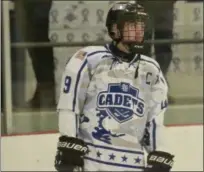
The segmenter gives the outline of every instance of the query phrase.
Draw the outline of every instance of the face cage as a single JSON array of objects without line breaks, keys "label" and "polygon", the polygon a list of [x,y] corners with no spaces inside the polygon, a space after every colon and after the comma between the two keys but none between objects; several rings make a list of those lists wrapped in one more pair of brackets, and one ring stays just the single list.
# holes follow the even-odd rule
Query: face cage
[{"label": "face cage", "polygon": [[[125,19],[124,19],[119,22],[119,26],[118,28],[120,32],[120,41],[126,44],[131,48],[142,49],[143,47],[144,39],[144,35],[145,31],[146,23],[147,18],[143,16],[137,16],[137,18],[130,16],[127,16],[125,21]],[[132,17],[132,19],[130,18]]]},{"label": "face cage", "polygon": [[126,43],[142,43],[144,39],[144,23],[142,22],[125,22],[122,30],[122,41]]}]

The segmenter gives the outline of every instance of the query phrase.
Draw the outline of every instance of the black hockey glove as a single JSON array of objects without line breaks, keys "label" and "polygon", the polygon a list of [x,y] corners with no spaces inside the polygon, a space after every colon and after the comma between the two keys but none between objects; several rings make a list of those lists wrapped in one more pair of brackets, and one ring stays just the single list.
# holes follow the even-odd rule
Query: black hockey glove
[{"label": "black hockey glove", "polygon": [[84,155],[88,152],[88,148],[84,142],[83,140],[77,138],[64,136],[60,136],[59,139],[57,147],[57,153],[55,157],[55,169],[58,171],[75,171],[73,170],[79,168],[83,169],[84,163]]},{"label": "black hockey glove", "polygon": [[174,156],[168,153],[160,151],[154,151],[150,153],[149,154],[147,157],[147,166],[144,171],[147,172],[169,172],[171,169],[173,165],[173,160]]}]

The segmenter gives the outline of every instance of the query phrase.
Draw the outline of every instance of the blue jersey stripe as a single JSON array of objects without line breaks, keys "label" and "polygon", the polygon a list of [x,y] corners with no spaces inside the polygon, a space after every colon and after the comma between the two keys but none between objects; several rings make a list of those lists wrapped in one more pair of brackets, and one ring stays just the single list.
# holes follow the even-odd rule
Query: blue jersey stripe
[{"label": "blue jersey stripe", "polygon": [[96,162],[103,164],[115,166],[122,167],[130,168],[139,169],[144,169],[144,167],[131,165],[122,164],[110,162],[108,162],[96,159],[88,157],[85,157],[83,158],[91,161]]},{"label": "blue jersey stripe", "polygon": [[153,142],[151,143],[153,143],[152,148],[153,146],[153,150],[156,150],[156,123],[154,118],[152,122],[153,126],[153,130],[152,135]]},{"label": "blue jersey stripe", "polygon": [[144,155],[145,154],[141,151],[134,151],[125,149],[121,149],[109,147],[105,146],[97,145],[90,143],[86,143],[87,145],[92,146],[96,148],[100,148],[110,150],[122,152],[131,153]]},{"label": "blue jersey stripe", "polygon": [[75,115],[75,119],[76,131],[76,137],[78,137],[78,117],[76,113]]},{"label": "blue jersey stripe", "polygon": [[142,59],[139,60],[143,61],[153,64],[160,72],[160,67],[157,65],[155,65],[157,64],[153,62],[145,59],[140,58]]},{"label": "blue jersey stripe", "polygon": [[111,52],[107,51],[103,50],[105,51],[96,51],[88,54],[87,57],[89,57],[96,54],[101,53],[109,53]]},{"label": "blue jersey stripe", "polygon": [[87,63],[87,60],[85,60],[80,69],[78,72],[76,81],[75,86],[74,93],[73,104],[72,111],[75,112],[76,101],[77,93],[78,84],[80,80],[82,70],[83,70]]}]

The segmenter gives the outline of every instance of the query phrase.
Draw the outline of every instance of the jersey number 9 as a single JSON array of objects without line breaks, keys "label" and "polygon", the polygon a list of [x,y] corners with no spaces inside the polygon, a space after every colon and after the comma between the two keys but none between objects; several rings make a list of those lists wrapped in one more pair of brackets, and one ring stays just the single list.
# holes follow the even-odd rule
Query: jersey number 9
[{"label": "jersey number 9", "polygon": [[64,87],[63,92],[65,93],[69,93],[71,84],[71,77],[70,76],[66,76],[64,82]]}]

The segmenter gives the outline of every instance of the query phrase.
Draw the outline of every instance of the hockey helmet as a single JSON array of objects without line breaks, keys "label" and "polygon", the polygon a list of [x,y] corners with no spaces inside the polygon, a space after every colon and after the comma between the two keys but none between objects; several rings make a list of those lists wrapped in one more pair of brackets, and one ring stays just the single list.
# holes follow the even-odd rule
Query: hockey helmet
[{"label": "hockey helmet", "polygon": [[148,15],[145,11],[143,7],[136,2],[134,1],[132,2],[119,2],[115,3],[109,11],[107,15],[106,21],[106,25],[109,35],[111,39],[118,43],[118,42],[122,42],[128,46],[131,52],[139,50],[143,48],[144,42],[144,33],[148,17]]}]

